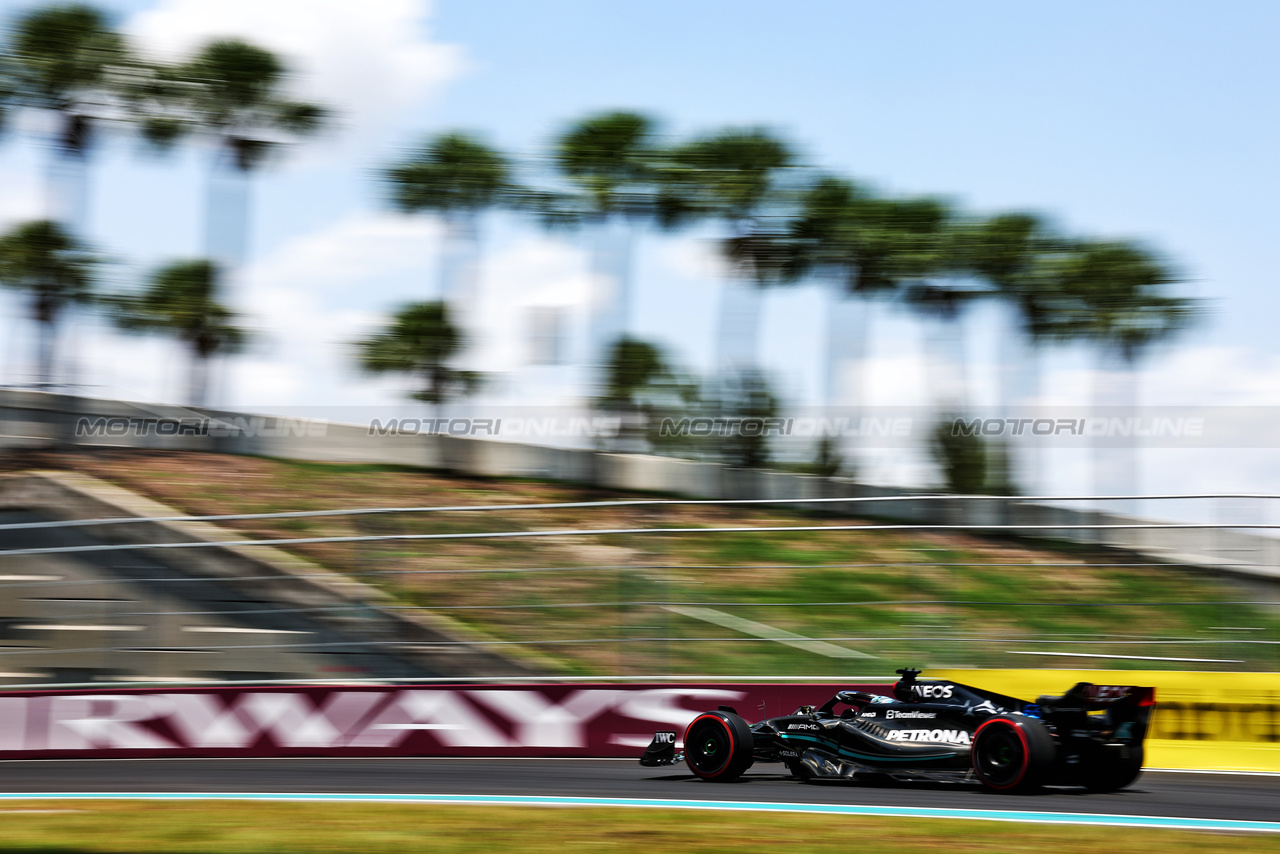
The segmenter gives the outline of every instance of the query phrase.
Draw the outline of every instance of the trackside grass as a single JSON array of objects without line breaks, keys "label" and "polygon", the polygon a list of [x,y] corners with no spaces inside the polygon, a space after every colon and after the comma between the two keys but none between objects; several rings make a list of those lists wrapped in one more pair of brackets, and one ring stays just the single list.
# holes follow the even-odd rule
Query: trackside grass
[{"label": "trackside grass", "polygon": [[802,850],[808,854],[845,854],[852,849],[890,850],[898,854],[984,854],[991,851],[1095,854],[1099,851],[1174,854],[1215,854],[1219,852],[1280,852],[1280,834],[1232,834],[1135,828],[1069,827],[985,821],[756,814],[695,810],[270,803],[97,801],[5,802],[0,808],[0,851],[38,854],[309,854],[313,852],[475,854],[653,851],[674,854],[734,851]]},{"label": "trackside grass", "polygon": [[[400,607],[425,609],[505,645],[498,650],[535,652],[543,667],[555,675],[782,675],[835,676],[889,672],[907,663],[925,666],[1185,668],[1189,660],[1206,669],[1273,669],[1280,664],[1278,612],[1237,603],[1257,596],[1210,575],[1163,565],[1141,564],[1121,553],[1066,549],[938,532],[844,530],[488,539],[307,544],[289,547],[302,557],[384,589]],[[118,452],[69,455],[49,461],[124,486],[190,514],[260,513],[362,507],[531,504],[645,498],[566,484],[513,479],[469,479],[392,466],[328,464],[188,453]],[[247,520],[224,524],[255,539],[580,529],[748,527],[857,524],[857,519],[812,516],[780,508],[701,505]],[[846,658],[761,638],[786,633],[824,640],[857,653]]]}]

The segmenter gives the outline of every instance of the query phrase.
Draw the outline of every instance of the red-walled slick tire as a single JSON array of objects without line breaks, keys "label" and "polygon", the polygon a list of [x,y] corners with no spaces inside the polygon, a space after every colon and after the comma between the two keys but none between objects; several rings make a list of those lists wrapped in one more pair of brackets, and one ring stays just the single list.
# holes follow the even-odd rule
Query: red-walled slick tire
[{"label": "red-walled slick tire", "polygon": [[688,726],[684,739],[686,764],[694,774],[708,781],[725,782],[736,779],[753,764],[753,736],[746,721],[734,714],[721,711],[699,714]]},{"label": "red-walled slick tire", "polygon": [[972,739],[971,758],[975,774],[988,789],[999,792],[1016,793],[1035,791],[1045,782],[1054,762],[1055,750],[1053,739],[1045,725],[1039,719],[1017,716],[1000,715],[986,720],[977,729]]}]

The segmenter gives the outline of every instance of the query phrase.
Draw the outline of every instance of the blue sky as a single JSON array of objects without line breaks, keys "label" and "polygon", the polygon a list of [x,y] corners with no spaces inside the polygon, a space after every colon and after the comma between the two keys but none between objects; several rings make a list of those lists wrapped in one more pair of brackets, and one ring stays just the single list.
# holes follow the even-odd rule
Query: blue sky
[{"label": "blue sky", "polygon": [[[371,173],[416,138],[455,127],[481,130],[509,151],[536,155],[563,124],[592,110],[622,108],[652,112],[676,135],[727,125],[768,125],[792,138],[808,163],[865,180],[888,192],[943,194],[972,211],[1038,210],[1072,233],[1139,238],[1165,253],[1188,278],[1187,293],[1206,299],[1210,317],[1147,363],[1142,391],[1148,403],[1280,404],[1280,347],[1272,330],[1280,301],[1272,248],[1280,186],[1280,119],[1273,105],[1279,69],[1280,5],[1261,1],[1209,6],[1184,2],[1064,3],[664,2],[389,0],[161,0],[103,3],[143,45],[176,53],[208,35],[239,34],[294,56],[301,91],[332,99],[346,130],[296,151],[255,184],[251,264],[237,291],[260,333],[258,349],[226,372],[222,402],[259,409],[304,405],[399,404],[395,383],[370,383],[347,370],[344,344],[366,332],[397,303],[433,296],[437,231],[430,221],[400,219],[384,211]],[[91,237],[122,260],[121,276],[198,250],[203,152],[193,147],[166,161],[146,160],[123,138],[104,146],[92,177]],[[485,282],[493,296],[490,368],[553,397],[572,394],[562,378],[528,375],[511,346],[510,294],[571,305],[586,289],[584,245],[571,235],[550,236],[501,215],[487,223]],[[721,284],[712,253],[696,235],[646,236],[639,243],[635,332],[667,343],[690,368],[710,367],[713,317]],[[80,357],[79,375],[99,393],[156,400],[179,398],[181,375],[170,344],[119,340],[91,321],[81,321],[81,350],[107,348],[111,358]],[[762,356],[794,403],[816,401],[822,340],[813,330],[823,304],[816,287],[802,287],[769,296]],[[873,403],[924,403],[920,324],[896,310],[880,308],[872,328]],[[39,153],[30,119],[0,143],[0,225],[39,212]],[[1094,373],[1089,353],[1067,348],[1048,357],[1043,393],[1056,403],[1087,404]],[[1003,318],[990,307],[968,321],[976,400],[992,400],[991,364]],[[11,298],[0,298],[0,381],[21,381],[26,357]],[[0,0],[4,17],[32,3]]]}]

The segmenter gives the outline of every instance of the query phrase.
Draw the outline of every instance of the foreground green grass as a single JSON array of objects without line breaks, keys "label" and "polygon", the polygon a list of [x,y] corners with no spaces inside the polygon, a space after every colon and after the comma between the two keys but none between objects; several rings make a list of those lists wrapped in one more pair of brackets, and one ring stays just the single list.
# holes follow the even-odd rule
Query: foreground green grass
[{"label": "foreground green grass", "polygon": [[396,854],[400,852],[521,852],[525,854],[610,851],[697,852],[799,850],[809,854],[841,854],[864,848],[907,854],[986,852],[1160,852],[1164,854],[1214,854],[1218,852],[1280,852],[1280,835],[1223,833],[1094,827],[1066,827],[1016,823],[742,813],[656,809],[562,808],[200,802],[32,802],[7,802],[0,807],[0,850],[49,854],[306,854],[324,852]]},{"label": "foreground green grass", "polygon": [[[1247,595],[1215,578],[1175,568],[1138,565],[1115,553],[1064,550],[929,532],[843,531],[566,537],[508,540],[390,541],[299,545],[299,555],[385,589],[403,606],[429,609],[491,638],[534,651],[551,671],[568,675],[885,675],[901,665],[1093,667],[1100,659],[1029,654],[1050,651],[1156,657],[1228,660],[1223,669],[1273,669],[1280,665],[1280,646],[1221,644],[1226,640],[1280,638],[1278,613],[1231,603]],[[626,497],[563,483],[452,477],[403,467],[309,463],[212,455],[129,452],[65,458],[60,463],[120,484],[195,515],[361,507],[574,502]],[[566,529],[850,524],[773,508],[671,506],[255,520],[228,524],[258,538]],[[867,653],[872,659],[830,658],[671,612],[668,603],[695,605]],[[1101,659],[1111,666],[1182,668],[1185,662]]]}]

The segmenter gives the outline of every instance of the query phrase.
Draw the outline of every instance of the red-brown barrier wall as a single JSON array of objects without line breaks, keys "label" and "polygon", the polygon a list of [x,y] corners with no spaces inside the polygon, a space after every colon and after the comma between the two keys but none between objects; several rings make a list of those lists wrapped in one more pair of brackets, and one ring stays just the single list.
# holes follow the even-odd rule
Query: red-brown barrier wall
[{"label": "red-brown barrier wall", "polygon": [[820,705],[841,689],[889,693],[891,686],[858,684],[600,684],[213,688],[152,690],[15,692],[0,695],[0,758],[262,757],[335,755],[358,756],[638,756],[656,730],[676,730],[682,740],[684,727],[699,712],[727,704],[749,721],[789,713],[801,705]]}]

